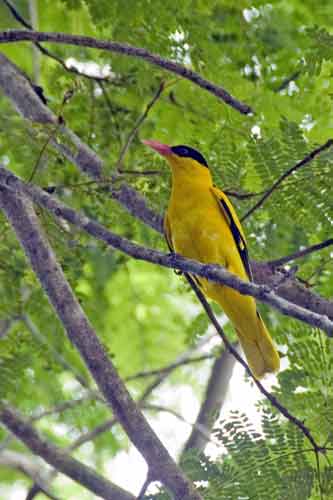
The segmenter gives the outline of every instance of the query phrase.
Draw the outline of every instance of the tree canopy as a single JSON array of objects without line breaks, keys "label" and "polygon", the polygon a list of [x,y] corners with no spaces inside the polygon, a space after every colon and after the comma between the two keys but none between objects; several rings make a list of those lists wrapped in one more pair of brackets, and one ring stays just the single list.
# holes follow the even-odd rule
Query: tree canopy
[{"label": "tree canopy", "polygon": [[[328,0],[238,0],[150,1],[146,0],[4,0],[0,4],[0,218],[0,422],[0,497],[22,493],[22,498],[135,498],[130,478],[135,472],[128,466],[128,485],[118,486],[112,463],[134,445],[145,460],[149,471],[140,478],[141,499],[262,499],[319,500],[333,498],[333,354],[332,189],[333,4]],[[201,151],[210,166],[216,184],[228,194],[241,219],[247,238],[255,283],[246,286],[215,266],[204,266],[170,255],[162,233],[162,218],[170,193],[170,172],[164,160],[143,146],[141,139],[156,139],[171,145],[187,144]],[[283,359],[278,377],[258,384],[244,368],[238,380],[230,376],[238,353],[235,333],[228,323],[223,327],[230,342],[224,345],[215,329],[212,310],[205,311],[185,278],[171,268],[208,277],[256,297],[261,312]],[[256,403],[254,421],[241,407],[225,413],[227,394],[238,392],[241,380],[245,391],[257,386],[262,396]],[[158,423],[166,412],[185,424],[189,435],[176,438],[171,427],[160,437]],[[182,396],[187,390],[200,407],[184,411]],[[212,454],[204,448],[212,440],[218,452]],[[213,311],[224,325],[220,309],[212,303]]]}]

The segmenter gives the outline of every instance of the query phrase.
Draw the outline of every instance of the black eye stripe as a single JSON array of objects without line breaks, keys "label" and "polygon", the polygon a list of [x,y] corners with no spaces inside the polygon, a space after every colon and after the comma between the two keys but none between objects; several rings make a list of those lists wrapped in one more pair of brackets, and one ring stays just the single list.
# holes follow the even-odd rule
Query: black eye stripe
[{"label": "black eye stripe", "polygon": [[201,154],[201,153],[196,150],[195,149],[188,146],[182,145],[177,145],[179,146],[175,146],[171,147],[172,152],[178,156],[191,158],[195,160],[202,165],[206,167],[208,167],[208,165],[205,159]]}]

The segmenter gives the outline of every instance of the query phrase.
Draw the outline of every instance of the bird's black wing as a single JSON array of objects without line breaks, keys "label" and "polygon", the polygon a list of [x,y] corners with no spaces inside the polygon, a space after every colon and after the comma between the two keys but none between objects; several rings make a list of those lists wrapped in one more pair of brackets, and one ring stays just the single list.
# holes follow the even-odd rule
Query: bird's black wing
[{"label": "bird's black wing", "polygon": [[250,281],[253,281],[252,271],[250,265],[248,252],[245,238],[242,231],[240,223],[233,209],[231,204],[223,192],[214,187],[213,192],[216,197],[222,212],[230,228],[232,234],[244,267],[247,275]]}]

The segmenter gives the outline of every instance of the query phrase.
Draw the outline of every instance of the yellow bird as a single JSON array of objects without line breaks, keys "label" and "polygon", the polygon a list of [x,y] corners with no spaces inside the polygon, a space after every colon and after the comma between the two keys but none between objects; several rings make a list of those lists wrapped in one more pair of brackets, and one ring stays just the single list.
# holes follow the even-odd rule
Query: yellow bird
[{"label": "yellow bird", "polygon": [[[186,257],[206,263],[216,263],[221,265],[244,281],[252,280],[251,271],[245,237],[240,222],[230,201],[224,193],[213,185],[211,174],[206,161],[199,152],[188,146],[180,145],[172,147],[152,140],[144,140],[145,144],[166,158],[172,170],[172,189],[164,224],[165,235],[170,249]],[[255,301],[252,297],[240,294],[234,289],[197,277],[197,280],[206,296],[217,302],[222,308],[234,326],[251,370],[258,379],[266,373],[278,371],[280,363],[279,356],[265,325],[257,310]]]}]

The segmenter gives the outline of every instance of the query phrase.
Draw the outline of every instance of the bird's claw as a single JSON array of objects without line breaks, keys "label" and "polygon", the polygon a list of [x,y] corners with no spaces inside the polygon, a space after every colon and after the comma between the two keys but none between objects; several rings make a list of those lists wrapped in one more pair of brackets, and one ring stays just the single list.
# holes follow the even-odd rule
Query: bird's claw
[{"label": "bird's claw", "polygon": [[[169,255],[171,261],[172,267],[177,265],[176,261],[177,255],[175,252],[170,252]],[[179,276],[180,275],[184,274],[183,273],[181,270],[177,269],[173,269],[174,273]]]}]

